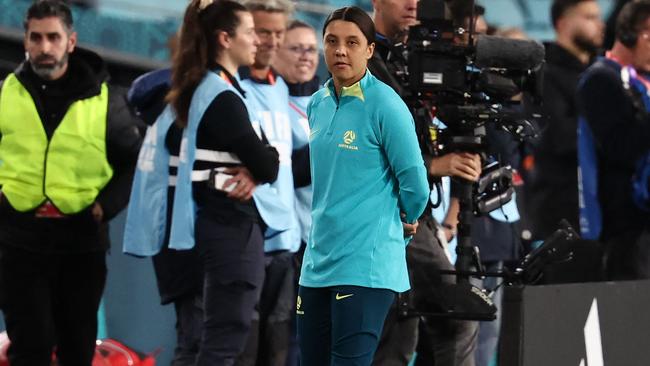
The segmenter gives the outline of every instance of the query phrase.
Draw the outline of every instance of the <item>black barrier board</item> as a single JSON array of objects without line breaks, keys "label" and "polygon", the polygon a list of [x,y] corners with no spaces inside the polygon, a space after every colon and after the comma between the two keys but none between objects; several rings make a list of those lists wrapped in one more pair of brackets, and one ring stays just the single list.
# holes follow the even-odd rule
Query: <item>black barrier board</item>
[{"label": "black barrier board", "polygon": [[560,285],[509,287],[504,290],[503,313],[499,366],[650,366],[650,281],[626,281]]}]

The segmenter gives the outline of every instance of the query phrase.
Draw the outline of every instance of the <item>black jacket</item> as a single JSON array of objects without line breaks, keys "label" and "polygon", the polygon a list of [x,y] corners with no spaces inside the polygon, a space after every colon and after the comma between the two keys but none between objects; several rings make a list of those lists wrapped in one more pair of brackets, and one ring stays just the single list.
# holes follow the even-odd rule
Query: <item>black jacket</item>
[{"label": "black jacket", "polygon": [[372,57],[368,63],[368,68],[371,73],[380,80],[388,85],[396,91],[398,95],[405,95],[405,90],[397,78],[394,73],[393,67],[387,64],[386,61],[388,58],[391,51],[391,46],[388,40],[383,36],[378,34],[376,38],[375,49]]},{"label": "black jacket", "polygon": [[[96,199],[103,209],[103,223],[95,223],[91,213],[92,206],[77,214],[69,215],[64,218],[35,218],[34,211],[26,212],[18,212],[5,200],[0,200],[0,244],[17,246],[29,250],[43,252],[71,252],[104,250],[109,247],[107,221],[117,215],[126,205],[128,201],[133,173],[142,139],[140,131],[141,123],[131,113],[126,103],[124,92],[109,85],[109,95],[106,138],[107,142],[107,158],[113,170],[113,176],[106,186],[101,190]],[[70,55],[68,70],[62,78],[54,81],[43,80],[33,72],[28,62],[22,63],[14,73],[30,94],[35,104],[48,138],[52,136],[71,104],[76,101],[96,96],[100,93],[102,83],[108,80],[108,73],[104,62],[97,54],[78,48]]]},{"label": "black jacket", "polygon": [[535,150],[535,171],[530,190],[530,209],[534,233],[537,239],[544,239],[555,231],[559,222],[563,218],[567,219],[572,226],[577,229],[578,223],[577,136],[577,124],[578,112],[575,97],[579,76],[589,67],[556,43],[546,43],[546,61],[543,91],[543,112],[544,117],[540,141]]},{"label": "black jacket", "polygon": [[650,214],[642,211],[633,203],[632,177],[635,173],[637,161],[650,150],[650,118],[646,116],[641,119],[630,95],[624,90],[620,72],[620,66],[611,61],[603,59],[597,62],[586,71],[578,89],[578,104],[580,112],[586,119],[592,131],[595,142],[598,162],[598,198],[601,206],[603,223],[601,237],[604,240],[631,232],[638,232],[647,227],[650,220]]},{"label": "black jacket", "polygon": [[[299,188],[307,186],[311,184],[309,145],[308,143],[304,146],[293,150],[292,155],[292,170],[294,181],[294,187]],[[295,97],[301,97],[310,96],[319,90],[320,86],[320,81],[317,75],[311,80],[304,83],[297,83],[293,84],[285,81],[288,87],[290,96]]]}]

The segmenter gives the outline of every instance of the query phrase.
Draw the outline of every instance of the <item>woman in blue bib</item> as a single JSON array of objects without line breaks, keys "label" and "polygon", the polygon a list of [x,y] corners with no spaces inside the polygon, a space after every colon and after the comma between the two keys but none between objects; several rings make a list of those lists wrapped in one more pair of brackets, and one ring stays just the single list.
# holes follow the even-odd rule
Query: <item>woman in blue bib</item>
[{"label": "woman in blue bib", "polygon": [[170,154],[169,184],[175,188],[168,240],[170,249],[181,249],[196,246],[203,275],[203,316],[198,353],[178,363],[197,365],[233,365],[247,338],[253,311],[264,277],[262,222],[253,198],[253,190],[258,183],[272,182],[276,179],[279,165],[277,151],[269,146],[262,133],[257,133],[247,111],[244,91],[240,88],[237,73],[238,67],[252,65],[259,40],[255,34],[252,16],[241,4],[226,0],[194,0],[188,5],[180,33],[179,48],[172,65],[172,83],[167,99],[169,107],[156,122],[160,129],[166,117],[173,113],[175,121],[164,137],[164,145]]},{"label": "woman in blue bib", "polygon": [[381,334],[383,323],[396,294],[410,289],[405,257],[406,234],[411,234],[417,219],[425,208],[429,192],[425,169],[415,132],[413,119],[407,107],[393,90],[370,74],[366,67],[374,49],[374,23],[364,11],[355,6],[335,10],[327,19],[323,29],[325,61],[332,77],[321,90],[315,93],[307,109],[310,128],[310,155],[313,190],[312,227],[302,266],[297,311],[301,356],[301,364],[311,366],[370,365]]}]

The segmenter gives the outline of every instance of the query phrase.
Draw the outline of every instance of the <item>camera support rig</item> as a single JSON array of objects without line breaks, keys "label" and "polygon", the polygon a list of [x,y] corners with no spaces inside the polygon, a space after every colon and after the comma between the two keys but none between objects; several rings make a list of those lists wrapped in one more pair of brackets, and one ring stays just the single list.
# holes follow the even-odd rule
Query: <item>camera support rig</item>
[{"label": "camera support rig", "polygon": [[[418,19],[421,23],[410,28],[406,44],[396,44],[387,58],[407,93],[404,97],[416,120],[416,128],[423,151],[429,151],[443,145],[443,152],[458,151],[477,153],[486,153],[486,125],[492,124],[524,140],[531,125],[521,113],[509,108],[512,97],[525,90],[534,97],[539,94],[539,86],[536,82],[544,60],[544,48],[536,42],[504,39],[499,37],[481,36],[474,38],[475,0],[421,0],[418,5]],[[577,234],[567,225],[562,227],[539,248],[528,255],[513,273],[507,270],[496,273],[488,273],[482,268],[478,249],[472,245],[471,232],[472,220],[477,212],[486,213],[511,199],[513,187],[504,186],[502,190],[489,188],[511,177],[511,171],[503,167],[495,166],[492,171],[485,172],[477,189],[471,181],[457,179],[458,197],[460,203],[456,271],[437,271],[432,277],[443,275],[456,275],[456,284],[439,283],[438,293],[411,293],[410,298],[400,300],[402,314],[480,320],[495,320],[496,308],[484,291],[470,284],[470,277],[503,277],[508,284],[527,284],[540,276],[544,264],[570,256],[569,243],[577,238]],[[456,28],[453,20],[446,16],[447,2],[465,9],[464,15],[469,15],[468,34],[462,27]],[[441,137],[439,133],[431,132],[433,114],[447,126],[448,136]]]}]

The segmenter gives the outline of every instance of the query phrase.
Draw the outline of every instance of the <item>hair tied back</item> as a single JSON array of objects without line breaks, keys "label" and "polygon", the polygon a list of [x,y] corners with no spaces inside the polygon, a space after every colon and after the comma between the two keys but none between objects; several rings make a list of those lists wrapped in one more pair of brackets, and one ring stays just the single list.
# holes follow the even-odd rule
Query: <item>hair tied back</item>
[{"label": "hair tied back", "polygon": [[198,6],[198,11],[200,12],[202,11],[214,2],[214,0],[200,0]]}]

